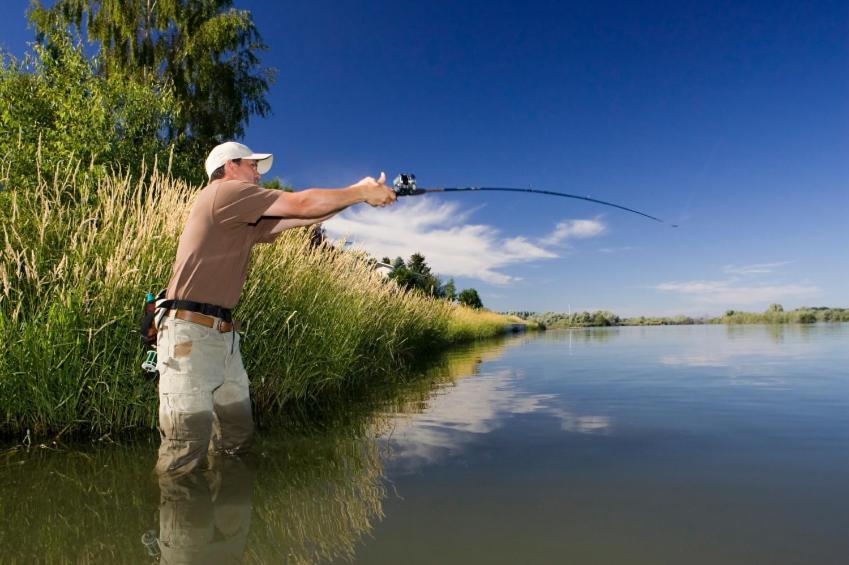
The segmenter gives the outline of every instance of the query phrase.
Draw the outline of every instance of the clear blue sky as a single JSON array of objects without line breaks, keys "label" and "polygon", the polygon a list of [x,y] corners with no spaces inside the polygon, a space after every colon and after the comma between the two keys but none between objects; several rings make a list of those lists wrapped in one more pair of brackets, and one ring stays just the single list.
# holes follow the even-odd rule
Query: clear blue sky
[{"label": "clear blue sky", "polygon": [[[385,210],[356,209],[327,224],[333,234],[346,236],[380,257],[421,251],[443,277],[454,276],[459,287],[475,286],[491,309],[574,310],[605,308],[623,314],[719,313],[729,308],[759,310],[768,304],[849,306],[847,258],[849,201],[849,6],[844,2],[680,2],[644,3],[335,1],[287,2],[235,2],[250,11],[270,49],[261,60],[280,71],[269,96],[275,115],[251,122],[245,142],[256,150],[275,152],[273,172],[296,187],[344,185],[368,174],[414,172],[422,185],[530,186],[587,195],[633,207],[680,224],[677,230],[610,208],[551,197],[491,193],[417,197]],[[6,16],[0,24],[0,46],[20,54],[31,37],[24,18],[27,0],[5,2]]]}]

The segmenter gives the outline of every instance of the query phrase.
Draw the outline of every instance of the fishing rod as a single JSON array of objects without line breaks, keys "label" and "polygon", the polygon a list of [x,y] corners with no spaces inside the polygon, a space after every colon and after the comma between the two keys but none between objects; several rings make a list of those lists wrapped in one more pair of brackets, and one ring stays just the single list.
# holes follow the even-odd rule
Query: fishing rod
[{"label": "fishing rod", "polygon": [[[417,187],[415,174],[403,173],[397,176],[393,182],[394,193],[398,196],[411,196],[429,193],[444,192],[500,191],[507,192],[519,192],[549,195],[577,199],[612,207],[640,215],[655,221],[666,224],[664,220],[637,210],[613,203],[590,197],[571,194],[560,192],[528,188],[494,187],[445,187],[423,188]],[[677,228],[678,224],[667,224]]]}]

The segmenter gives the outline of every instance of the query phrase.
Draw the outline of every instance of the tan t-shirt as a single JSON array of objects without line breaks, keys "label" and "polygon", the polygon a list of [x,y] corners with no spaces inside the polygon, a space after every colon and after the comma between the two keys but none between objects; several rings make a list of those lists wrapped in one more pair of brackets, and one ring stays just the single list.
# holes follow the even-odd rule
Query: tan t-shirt
[{"label": "tan t-shirt", "polygon": [[264,189],[245,181],[237,180],[217,180],[201,190],[191,210],[179,242],[173,271],[166,295],[168,299],[188,300],[216,305],[232,309],[236,304],[246,279],[251,249],[255,244],[272,242],[279,235],[269,233],[276,223],[275,219],[261,219],[261,215],[279,196],[279,191]]}]

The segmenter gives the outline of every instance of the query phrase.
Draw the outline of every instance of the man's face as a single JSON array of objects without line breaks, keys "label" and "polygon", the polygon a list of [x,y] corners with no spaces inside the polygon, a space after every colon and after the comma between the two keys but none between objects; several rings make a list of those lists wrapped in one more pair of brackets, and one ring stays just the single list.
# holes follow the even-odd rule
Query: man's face
[{"label": "man's face", "polygon": [[229,177],[235,179],[242,180],[256,184],[259,184],[260,175],[257,169],[257,160],[241,159],[239,163],[232,161],[228,161],[229,171]]}]

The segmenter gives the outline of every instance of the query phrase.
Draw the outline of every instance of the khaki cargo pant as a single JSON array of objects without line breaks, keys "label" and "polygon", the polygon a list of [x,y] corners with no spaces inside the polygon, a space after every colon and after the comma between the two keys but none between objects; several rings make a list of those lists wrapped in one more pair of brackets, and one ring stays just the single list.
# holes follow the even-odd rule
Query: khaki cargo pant
[{"label": "khaki cargo pant", "polygon": [[178,474],[190,472],[203,462],[208,451],[234,453],[246,450],[249,446],[254,430],[249,393],[249,381],[240,355],[240,337],[237,332],[222,333],[202,325],[174,318],[172,312],[159,325],[157,349],[157,368],[159,372],[159,425],[161,440],[156,470],[160,474]]}]

